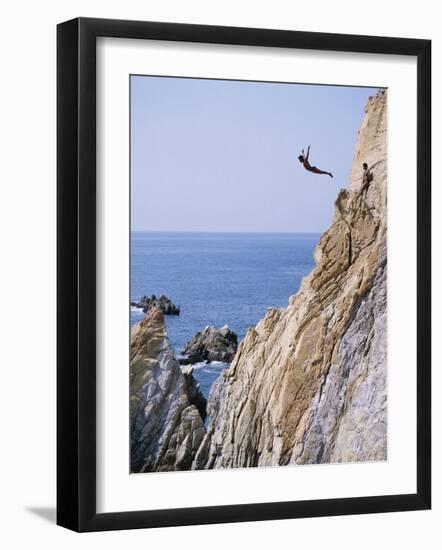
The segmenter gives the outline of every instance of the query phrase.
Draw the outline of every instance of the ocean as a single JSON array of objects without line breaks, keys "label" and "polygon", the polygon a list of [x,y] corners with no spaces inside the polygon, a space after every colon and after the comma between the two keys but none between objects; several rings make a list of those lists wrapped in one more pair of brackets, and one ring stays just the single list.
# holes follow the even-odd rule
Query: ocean
[{"label": "ocean", "polygon": [[[254,326],[263,317],[268,307],[283,307],[287,305],[289,297],[297,292],[303,277],[311,271],[314,265],[313,252],[321,234],[229,233],[177,233],[131,232],[131,301],[136,301],[143,295],[165,295],[181,308],[180,316],[165,316],[168,335],[176,354],[180,353],[188,341],[199,331],[208,325],[220,327],[226,324],[237,334],[240,342],[244,337],[249,326]],[[194,365],[194,375],[207,399],[212,384],[227,364],[215,362]],[[143,311],[131,307],[131,325],[143,318]]]}]

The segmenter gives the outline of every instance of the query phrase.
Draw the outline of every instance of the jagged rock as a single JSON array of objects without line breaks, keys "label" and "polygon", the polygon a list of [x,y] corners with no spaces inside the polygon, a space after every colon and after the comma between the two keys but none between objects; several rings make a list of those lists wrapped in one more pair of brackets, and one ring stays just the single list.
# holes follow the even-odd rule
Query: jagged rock
[{"label": "jagged rock", "polygon": [[180,360],[181,364],[195,363],[203,361],[218,361],[230,363],[236,353],[238,345],[237,335],[226,325],[218,329],[209,325],[202,331],[197,333],[186,345],[183,351],[183,356]]},{"label": "jagged rock", "polygon": [[131,335],[130,350],[130,404],[131,434],[131,472],[141,472],[189,469],[206,432],[200,410],[205,419],[205,407],[201,407],[203,398],[196,382],[190,372],[183,374],[173,352],[166,333],[163,314],[158,308],[151,308],[141,322],[134,325]]},{"label": "jagged rock", "polygon": [[[291,297],[286,308],[270,309],[264,319],[248,331],[231,365],[214,384],[208,400],[209,426],[192,463],[194,469],[387,460],[386,329],[386,225],[387,221],[386,198],[387,168],[386,164],[387,92],[380,92],[368,101],[364,119],[359,131],[349,189],[339,192],[332,226],[321,237],[314,255],[317,267],[302,282],[299,292]],[[363,162],[367,162],[374,176],[366,197],[360,196]]]},{"label": "jagged rock", "polygon": [[131,302],[131,306],[133,306],[142,309],[145,314],[152,308],[156,308],[161,310],[164,315],[180,315],[180,308],[174,305],[171,300],[164,295],[161,295],[158,299],[155,295],[149,296],[144,296],[137,302]]}]

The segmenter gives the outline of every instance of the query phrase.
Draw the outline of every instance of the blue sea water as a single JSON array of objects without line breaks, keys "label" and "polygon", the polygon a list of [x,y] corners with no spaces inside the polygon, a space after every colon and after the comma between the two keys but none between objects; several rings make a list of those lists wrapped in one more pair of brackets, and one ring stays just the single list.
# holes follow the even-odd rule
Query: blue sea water
[{"label": "blue sea water", "polygon": [[[230,233],[175,233],[131,232],[131,301],[136,301],[143,295],[165,295],[181,308],[180,316],[166,316],[167,331],[175,352],[179,354],[187,342],[199,331],[208,325],[220,327],[226,324],[238,335],[239,341],[243,339],[249,326],[254,326],[265,314],[268,307],[285,307],[290,296],[298,291],[302,278],[314,267],[313,251],[319,239],[320,234]],[[203,394],[207,397],[213,382],[227,365],[222,363],[195,364],[194,376],[200,384]],[[131,307],[131,325],[143,318],[143,312]]]}]

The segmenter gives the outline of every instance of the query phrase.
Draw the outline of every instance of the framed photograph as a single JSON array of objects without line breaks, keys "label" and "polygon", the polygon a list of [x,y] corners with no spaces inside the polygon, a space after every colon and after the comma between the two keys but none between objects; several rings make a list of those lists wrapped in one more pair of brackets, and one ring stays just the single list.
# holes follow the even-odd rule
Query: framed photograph
[{"label": "framed photograph", "polygon": [[77,532],[429,509],[431,504],[430,463],[430,137],[430,40],[80,18],[58,25],[58,524]]}]

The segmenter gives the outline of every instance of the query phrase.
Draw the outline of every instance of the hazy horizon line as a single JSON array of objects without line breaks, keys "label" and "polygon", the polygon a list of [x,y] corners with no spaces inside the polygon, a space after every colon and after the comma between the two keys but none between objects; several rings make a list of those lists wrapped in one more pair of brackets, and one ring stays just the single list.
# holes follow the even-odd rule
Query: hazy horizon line
[{"label": "hazy horizon line", "polygon": [[312,235],[321,234],[325,231],[258,231],[234,231],[228,230],[224,231],[198,230],[159,230],[137,229],[131,229],[131,233],[166,233],[171,234],[175,233],[208,234],[310,234]]}]

